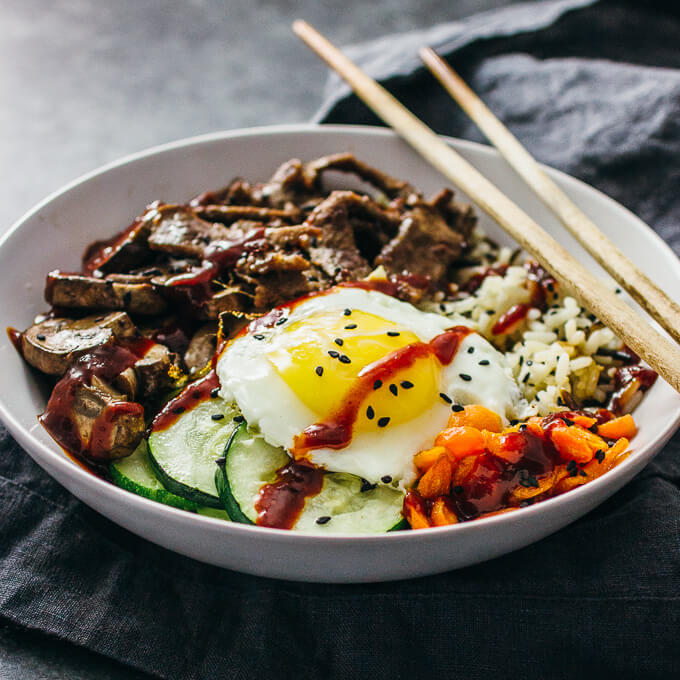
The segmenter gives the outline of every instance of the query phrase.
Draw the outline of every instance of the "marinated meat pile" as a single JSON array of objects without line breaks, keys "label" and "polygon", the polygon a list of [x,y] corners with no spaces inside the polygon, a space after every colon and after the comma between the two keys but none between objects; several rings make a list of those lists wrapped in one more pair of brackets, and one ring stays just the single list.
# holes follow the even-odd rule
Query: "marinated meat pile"
[{"label": "marinated meat pile", "polygon": [[[438,294],[443,300],[453,294],[451,271],[463,259],[466,241],[476,222],[470,206],[456,202],[447,188],[428,201],[411,186],[361,162],[348,152],[303,163],[295,158],[283,164],[266,184],[251,184],[238,178],[221,190],[203,193],[184,205],[154,202],[125,230],[109,240],[92,243],[84,253],[82,272],[49,272],[44,295],[52,310],[27,330],[13,337],[26,362],[57,380],[42,421],[62,447],[86,459],[98,461],[129,455],[141,441],[145,428],[145,415],[164,397],[209,363],[217,344],[218,322],[225,338],[237,331],[247,320],[306,293],[367,276],[376,267],[383,266],[397,296],[414,303]],[[322,181],[324,173],[331,170],[356,175],[370,191],[325,190]]]}]

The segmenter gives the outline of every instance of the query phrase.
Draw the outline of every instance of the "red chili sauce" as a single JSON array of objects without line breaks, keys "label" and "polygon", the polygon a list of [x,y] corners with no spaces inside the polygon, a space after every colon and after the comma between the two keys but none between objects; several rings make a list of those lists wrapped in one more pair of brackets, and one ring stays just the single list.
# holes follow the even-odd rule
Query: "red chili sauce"
[{"label": "red chili sauce", "polygon": [[362,369],[339,410],[331,415],[329,419],[306,428],[302,434],[297,436],[294,442],[293,452],[303,456],[310,449],[325,448],[342,449],[351,442],[353,428],[359,409],[366,398],[375,388],[376,384],[387,383],[392,375],[409,367],[418,359],[434,355],[443,366],[452,363],[461,341],[473,331],[465,326],[456,326],[435,337],[429,343],[419,342],[403,347]]},{"label": "red chili sauce", "polygon": [[322,469],[308,466],[293,460],[277,471],[277,479],[273,482],[265,485],[261,488],[255,503],[255,508],[257,512],[257,525],[273,528],[290,529],[294,526],[304,507],[306,499],[319,493],[322,487],[324,473]]}]

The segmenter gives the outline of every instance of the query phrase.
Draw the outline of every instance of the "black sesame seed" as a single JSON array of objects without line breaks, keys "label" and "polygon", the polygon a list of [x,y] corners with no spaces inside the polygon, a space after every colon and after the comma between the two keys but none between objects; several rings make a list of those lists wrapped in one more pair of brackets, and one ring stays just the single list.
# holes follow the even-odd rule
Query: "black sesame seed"
[{"label": "black sesame seed", "polygon": [[390,475],[386,475],[382,477],[381,476],[381,481],[386,484],[390,484],[392,482],[392,478]]},{"label": "black sesame seed", "polygon": [[337,351],[334,350],[330,350],[327,352],[330,357],[334,358],[338,358],[340,355],[341,354]]},{"label": "black sesame seed", "polygon": [[617,293],[615,294],[620,294],[622,293],[622,289],[617,287],[615,292]]},{"label": "black sesame seed", "polygon": [[351,363],[351,359],[346,355],[343,354],[339,356],[339,361],[342,363],[347,364]]},{"label": "black sesame seed", "polygon": [[486,313],[488,315],[493,315],[497,312],[494,310],[487,310]]},{"label": "black sesame seed", "polygon": [[444,393],[440,393],[439,395],[441,399],[447,403],[447,404],[451,404],[452,402],[452,400],[448,395]]},{"label": "black sesame seed", "polygon": [[577,466],[576,464],[576,461],[572,459],[572,460],[569,461],[566,466],[567,471],[571,472],[574,468],[575,470]]},{"label": "black sesame seed", "polygon": [[350,316],[352,312],[349,308],[346,308],[343,313],[345,317],[346,316]]},{"label": "black sesame seed", "polygon": [[259,340],[263,340],[265,336],[261,334],[256,334],[252,336],[255,338],[253,339]]},{"label": "black sesame seed", "polygon": [[220,467],[224,467],[226,463],[226,456],[221,456],[215,460],[216,465]]},{"label": "black sesame seed", "polygon": [[400,332],[396,331],[389,331],[388,330],[387,335],[391,337],[396,337],[400,335]]},{"label": "black sesame seed", "polygon": [[533,361],[531,360],[527,360],[526,364],[527,366],[531,366],[533,365]]},{"label": "black sesame seed", "polygon": [[365,479],[362,478],[360,492],[366,492],[375,489],[377,485],[376,484],[372,484]]},{"label": "black sesame seed", "polygon": [[322,366],[317,366],[315,369],[317,376],[321,377],[323,374],[323,370],[324,370]]},{"label": "black sesame seed", "polygon": [[599,463],[602,463],[605,457],[605,453],[604,450],[598,450],[595,454],[595,456]]},{"label": "black sesame seed", "polygon": [[352,324],[348,324],[343,328],[349,330],[355,329],[357,328],[357,324],[353,323]]},{"label": "black sesame seed", "polygon": [[452,489],[454,493],[459,494],[463,493],[463,486],[459,485],[455,485]]},{"label": "black sesame seed", "polygon": [[36,337],[39,341],[44,341],[46,338],[46,336],[42,334],[37,334]]},{"label": "black sesame seed", "polygon": [[522,366],[524,361],[524,358],[521,354],[519,361],[519,364],[520,368]]},{"label": "black sesame seed", "polygon": [[211,419],[214,421],[218,421],[224,419],[225,415],[221,413],[211,414]]},{"label": "black sesame seed", "polygon": [[465,407],[459,404],[453,404],[451,407],[452,412],[461,412],[465,410]]},{"label": "black sesame seed", "polygon": [[472,346],[467,349],[467,353],[471,354],[474,353],[476,347]]},{"label": "black sesame seed", "polygon": [[530,475],[527,479],[527,483],[531,486],[535,488],[539,488],[539,484],[538,480],[534,477]]},{"label": "black sesame seed", "polygon": [[374,419],[375,414],[374,410],[370,404],[367,408],[366,413],[366,417],[370,420]]},{"label": "black sesame seed", "polygon": [[472,378],[469,374],[461,373],[460,372],[459,376],[462,380],[467,381],[471,381],[472,379]]},{"label": "black sesame seed", "polygon": [[375,390],[379,389],[382,385],[383,384],[381,380],[379,379],[378,379],[374,382],[373,387],[374,391]]},{"label": "black sesame seed", "polygon": [[595,434],[599,433],[598,432],[598,424],[596,423],[587,429],[591,432]]},{"label": "black sesame seed", "polygon": [[519,431],[523,431],[522,432],[527,430],[527,425],[524,423],[522,423],[519,427]]},{"label": "black sesame seed", "polygon": [[587,477],[587,473],[583,469],[579,471],[580,476]]},{"label": "black sesame seed", "polygon": [[377,422],[379,427],[383,428],[387,426],[390,420],[390,417],[381,417]]},{"label": "black sesame seed", "polygon": [[478,362],[480,366],[486,366],[490,365],[490,361],[486,359],[482,360],[481,360]]},{"label": "black sesame seed", "polygon": [[335,338],[334,341],[335,344],[339,346],[341,346],[345,343],[344,342],[342,338]]},{"label": "black sesame seed", "polygon": [[390,384],[389,389],[390,392],[395,396],[399,395],[398,394],[398,389],[396,385],[394,384]]},{"label": "black sesame seed", "polygon": [[201,398],[201,392],[198,390],[196,390],[191,393],[192,398],[197,400]]},{"label": "black sesame seed", "polygon": [[275,325],[279,326],[287,322],[288,319],[286,317],[282,317],[277,321]]},{"label": "black sesame seed", "polygon": [[316,523],[320,525],[323,525],[327,523],[331,520],[331,516],[322,516],[316,519]]},{"label": "black sesame seed", "polygon": [[245,420],[244,416],[240,415],[238,415],[233,417],[233,422],[238,423],[243,423]]},{"label": "black sesame seed", "polygon": [[182,406],[180,406],[173,408],[172,411],[175,414],[179,414],[183,413],[186,409]]},{"label": "black sesame seed", "polygon": [[570,419],[565,417],[564,419],[563,417],[563,422],[568,426],[572,426],[576,423],[574,421]]},{"label": "black sesame seed", "polygon": [[578,470],[576,469],[574,469],[570,471],[570,477],[574,477],[578,475]]},{"label": "black sesame seed", "polygon": [[550,292],[554,292],[554,284],[552,283],[548,283],[546,286],[547,290]]},{"label": "black sesame seed", "polygon": [[211,398],[217,398],[219,395],[220,388],[218,387],[219,388],[214,388],[210,393]]},{"label": "black sesame seed", "polygon": [[404,380],[400,382],[400,386],[404,389],[410,389],[414,387],[413,383],[407,380]]},{"label": "black sesame seed", "polygon": [[522,380],[523,383],[527,383],[527,382],[529,379],[529,373],[527,373]]}]

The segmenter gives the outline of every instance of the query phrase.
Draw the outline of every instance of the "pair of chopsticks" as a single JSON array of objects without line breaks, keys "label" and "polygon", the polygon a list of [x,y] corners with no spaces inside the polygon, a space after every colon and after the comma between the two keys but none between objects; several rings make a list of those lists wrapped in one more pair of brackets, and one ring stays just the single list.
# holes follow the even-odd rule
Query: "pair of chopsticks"
[{"label": "pair of chopsticks", "polygon": [[[352,87],[356,94],[406,141],[493,219],[586,307],[610,328],[673,387],[680,393],[680,348],[651,326],[591,273],[517,205],[381,86],[361,70],[324,37],[303,20],[293,23],[293,31]],[[553,182],[519,142],[448,65],[429,48],[424,48],[419,55],[448,91],[526,182],[555,213],[573,235],[600,264],[676,341],[680,343],[680,307],[642,273]]]}]

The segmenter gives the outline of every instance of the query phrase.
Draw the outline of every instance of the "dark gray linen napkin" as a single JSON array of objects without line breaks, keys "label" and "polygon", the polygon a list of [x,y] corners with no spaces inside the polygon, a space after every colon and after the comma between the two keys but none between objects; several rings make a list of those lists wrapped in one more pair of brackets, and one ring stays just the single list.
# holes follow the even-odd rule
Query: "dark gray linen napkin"
[{"label": "dark gray linen napkin", "polygon": [[[124,531],[79,502],[35,465],[0,425],[0,616],[17,624],[47,632],[163,678],[183,680],[222,677],[397,678],[439,676],[475,678],[672,677],[680,676],[680,437],[676,437],[636,479],[590,515],[537,544],[497,560],[463,570],[411,581],[355,586],[339,586],[271,581],[213,568],[163,550]],[[352,49],[351,55],[440,132],[480,141],[480,135],[419,66],[414,51],[422,42],[437,46],[539,159],[569,172],[602,189],[641,216],[680,251],[680,194],[676,189],[680,163],[680,18],[656,8],[579,0],[522,5],[404,36],[393,36]],[[319,121],[374,124],[375,118],[333,78]]]}]

